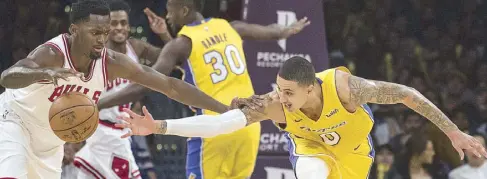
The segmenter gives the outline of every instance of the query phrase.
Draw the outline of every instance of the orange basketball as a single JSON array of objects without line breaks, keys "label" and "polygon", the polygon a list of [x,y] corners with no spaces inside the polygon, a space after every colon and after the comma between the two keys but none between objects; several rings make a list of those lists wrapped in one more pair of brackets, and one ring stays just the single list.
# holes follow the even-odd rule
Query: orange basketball
[{"label": "orange basketball", "polygon": [[85,95],[81,93],[77,92],[69,92],[59,97],[55,100],[50,108],[49,113],[49,118],[50,126],[54,133],[61,139],[67,142],[76,143],[82,142],[91,136],[95,131],[98,125],[99,116],[98,109],[95,103],[89,98]]}]

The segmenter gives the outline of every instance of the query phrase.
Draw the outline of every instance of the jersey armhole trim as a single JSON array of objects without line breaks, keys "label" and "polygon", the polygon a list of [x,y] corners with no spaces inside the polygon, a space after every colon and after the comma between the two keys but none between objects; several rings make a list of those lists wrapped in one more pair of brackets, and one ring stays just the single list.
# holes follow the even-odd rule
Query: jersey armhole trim
[{"label": "jersey armhole trim", "polygon": [[345,110],[348,114],[354,114],[359,110],[360,106],[357,106],[354,112],[351,112],[347,110],[343,104],[343,102],[342,102],[338,93],[337,79],[336,74],[339,69],[334,69],[333,75],[334,77],[334,85],[335,89],[334,90],[339,103],[340,103],[340,107]]},{"label": "jersey armhole trim", "polygon": [[104,88],[106,89],[108,85],[107,66],[106,62],[107,60],[107,50],[106,47],[102,53],[102,71],[104,82]]},{"label": "jersey armhole trim", "polygon": [[[62,54],[63,58],[63,60],[61,68],[63,68],[65,64],[65,55],[62,51],[60,47],[56,44],[52,42],[50,42],[48,41],[41,45],[41,46],[44,45],[51,47],[55,49],[61,54]],[[35,82],[38,84],[50,84],[53,83],[48,80],[42,80]]]}]

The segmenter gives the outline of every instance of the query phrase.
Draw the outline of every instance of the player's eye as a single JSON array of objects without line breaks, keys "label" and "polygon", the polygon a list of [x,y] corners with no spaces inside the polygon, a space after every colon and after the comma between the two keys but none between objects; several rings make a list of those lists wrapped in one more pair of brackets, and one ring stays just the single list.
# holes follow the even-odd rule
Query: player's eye
[{"label": "player's eye", "polygon": [[285,92],[286,95],[291,96],[294,94],[290,92]]}]

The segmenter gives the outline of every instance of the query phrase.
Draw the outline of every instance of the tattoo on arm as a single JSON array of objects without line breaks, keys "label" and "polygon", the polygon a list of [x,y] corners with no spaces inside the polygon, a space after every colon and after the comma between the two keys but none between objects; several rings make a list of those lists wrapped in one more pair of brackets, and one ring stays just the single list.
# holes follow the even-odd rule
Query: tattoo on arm
[{"label": "tattoo on arm", "polygon": [[167,130],[167,124],[165,120],[161,120],[161,121],[156,123],[156,129],[154,133],[157,134],[165,134]]},{"label": "tattoo on arm", "polygon": [[351,76],[348,81],[348,83],[350,90],[350,101],[356,105],[361,105],[370,102],[370,103],[385,104],[393,104],[402,103],[411,109],[425,117],[440,128],[444,132],[446,132],[458,129],[456,125],[440,110],[430,101],[416,90],[412,88],[399,84],[380,81],[367,80],[356,76]]},{"label": "tattoo on arm", "polygon": [[350,90],[350,101],[359,106],[368,102],[382,104],[394,104],[402,102],[407,96],[408,87],[399,84],[377,81],[368,80],[355,76],[351,76],[348,81],[349,86]]}]

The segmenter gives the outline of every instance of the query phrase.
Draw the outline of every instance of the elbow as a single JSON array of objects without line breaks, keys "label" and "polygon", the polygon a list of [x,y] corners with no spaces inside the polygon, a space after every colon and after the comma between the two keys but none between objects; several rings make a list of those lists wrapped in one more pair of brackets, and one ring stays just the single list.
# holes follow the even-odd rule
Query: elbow
[{"label": "elbow", "polygon": [[18,83],[14,82],[17,81],[10,75],[5,71],[1,74],[0,79],[0,85],[6,88],[13,89],[23,88],[21,87],[23,86],[19,86]]},{"label": "elbow", "polygon": [[402,87],[400,94],[401,93],[403,97],[402,103],[406,105],[407,107],[410,103],[411,105],[418,97],[422,96],[420,92],[414,88],[412,87],[406,86],[405,85],[403,89]]},{"label": "elbow", "polygon": [[181,87],[184,82],[175,78],[171,77],[168,77],[167,80],[168,85],[166,86],[170,88],[166,88],[166,96],[173,99],[179,99],[180,93],[179,94],[178,89],[183,89],[183,87]]}]

